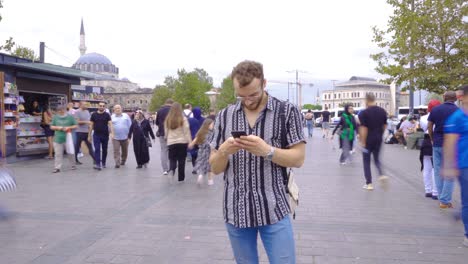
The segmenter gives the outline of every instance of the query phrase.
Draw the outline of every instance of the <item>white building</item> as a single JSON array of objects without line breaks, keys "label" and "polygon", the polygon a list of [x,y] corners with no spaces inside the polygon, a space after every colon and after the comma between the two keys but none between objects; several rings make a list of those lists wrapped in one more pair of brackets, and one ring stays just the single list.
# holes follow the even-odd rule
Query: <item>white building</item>
[{"label": "white building", "polygon": [[394,112],[392,100],[395,97],[391,95],[390,85],[380,83],[371,78],[359,77],[353,76],[346,82],[336,84],[333,90],[327,90],[322,92],[322,108],[327,107],[331,109],[340,107],[347,103],[351,104],[355,107],[365,107],[365,97],[367,93],[374,93],[376,98],[376,104],[385,109],[389,114]]}]

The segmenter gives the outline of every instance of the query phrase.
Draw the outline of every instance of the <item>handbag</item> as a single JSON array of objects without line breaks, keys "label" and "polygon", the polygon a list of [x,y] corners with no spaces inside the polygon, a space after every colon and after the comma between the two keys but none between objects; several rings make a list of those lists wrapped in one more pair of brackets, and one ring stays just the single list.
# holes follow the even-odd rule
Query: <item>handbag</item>
[{"label": "handbag", "polygon": [[66,153],[70,155],[74,155],[75,153],[73,137],[71,132],[67,132],[66,135],[66,144],[65,142],[66,148]]},{"label": "handbag", "polygon": [[[299,189],[295,181],[294,171],[290,168],[283,167],[283,181],[285,185],[288,196],[288,203],[294,220],[296,215],[296,209],[299,204]],[[281,146],[284,150],[287,146],[287,138],[286,134],[287,132],[286,127],[285,102],[281,102],[280,107],[281,139]]]},{"label": "handbag", "polygon": [[145,136],[145,139],[148,147],[152,147],[152,143],[150,138]]},{"label": "handbag", "polygon": [[6,168],[2,167],[0,167],[0,192],[12,191],[12,190],[16,189],[16,182],[13,176],[12,177],[12,172]]}]

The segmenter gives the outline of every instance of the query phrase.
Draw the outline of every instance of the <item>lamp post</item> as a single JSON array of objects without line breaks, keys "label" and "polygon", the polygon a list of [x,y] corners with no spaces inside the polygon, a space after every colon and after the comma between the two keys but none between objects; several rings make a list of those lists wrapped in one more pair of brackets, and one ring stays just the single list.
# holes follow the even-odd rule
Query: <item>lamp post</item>
[{"label": "lamp post", "polygon": [[336,108],[335,107],[335,101],[334,103],[335,99],[335,93],[334,95],[335,88],[335,82],[338,80],[332,80],[331,79],[333,88],[332,95],[332,109]]}]

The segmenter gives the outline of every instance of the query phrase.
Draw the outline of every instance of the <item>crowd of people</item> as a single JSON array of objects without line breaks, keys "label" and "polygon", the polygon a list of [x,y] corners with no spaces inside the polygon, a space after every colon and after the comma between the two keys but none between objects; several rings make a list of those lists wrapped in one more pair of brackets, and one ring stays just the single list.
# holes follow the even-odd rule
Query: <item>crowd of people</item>
[{"label": "crowd of people", "polygon": [[[161,151],[161,163],[164,175],[177,173],[179,181],[185,181],[185,165],[188,155],[192,163],[192,174],[198,174],[197,184],[202,184],[204,177],[208,177],[207,184],[213,186],[214,182],[209,163],[210,148],[208,143],[211,138],[213,128],[214,114],[204,118],[201,109],[187,104],[183,111],[180,104],[169,98],[154,116],[150,114],[148,118],[142,110],[137,110],[131,115],[122,112],[122,108],[119,104],[114,106],[111,114],[104,101],[99,103],[97,111],[90,113],[87,101],[81,101],[78,109],[73,109],[73,104],[58,106],[54,113],[49,108],[36,114],[42,116],[42,126],[50,144],[47,159],[54,159],[54,168],[53,173],[59,173],[64,166],[64,155],[66,155],[68,167],[73,170],[77,169],[77,165],[82,165],[82,147],[84,143],[93,162],[93,168],[98,171],[107,168],[108,141],[112,142],[114,162],[114,169],[126,165],[128,155],[129,143],[132,142],[136,163],[138,169],[146,168],[150,160],[150,149],[158,136],[160,141]],[[157,126],[157,132],[153,132],[154,126]]]},{"label": "crowd of people", "polygon": [[[67,109],[63,106],[58,107],[57,114],[43,113],[45,127],[49,126],[55,153],[49,153],[48,158],[55,158],[55,174],[63,168],[63,154],[67,149],[69,162],[72,169],[81,164],[79,157],[81,143],[85,142],[97,171],[106,168],[108,140],[112,139],[116,170],[127,163],[128,145],[132,139],[138,169],[146,167],[150,161],[149,148],[158,136],[160,148],[162,173],[173,180],[177,174],[178,183],[185,180],[186,163],[188,155],[193,165],[192,174],[198,174],[197,183],[201,184],[206,176],[209,186],[213,184],[213,175],[224,173],[223,214],[228,236],[237,263],[259,263],[257,240],[259,233],[270,263],[295,263],[296,259],[294,236],[291,219],[297,199],[293,173],[286,168],[299,168],[304,164],[306,137],[304,133],[304,124],[309,128],[307,137],[312,137],[313,117],[310,112],[304,115],[291,103],[282,101],[267,93],[262,64],[252,61],[244,61],[235,66],[231,74],[237,102],[220,111],[216,116],[203,117],[200,108],[181,104],[169,98],[150,121],[140,109],[131,117],[123,112],[119,105],[114,106],[112,114],[108,113],[105,102],[99,103],[99,110],[90,115],[86,102],[81,102],[79,110]],[[388,128],[404,145],[411,141],[410,135],[419,130],[423,132],[420,156],[424,173],[425,196],[439,200],[439,208],[444,209],[453,208],[452,195],[454,180],[457,176],[460,180],[462,203],[462,219],[465,226],[465,237],[463,244],[468,247],[468,86],[464,86],[463,108],[459,108],[453,103],[456,98],[453,92],[446,92],[443,104],[431,101],[428,114],[422,115],[419,122],[410,116],[395,129],[387,126],[387,112],[376,104],[376,97],[371,93],[366,95],[366,109],[355,115],[352,105],[344,105],[344,112],[334,130],[329,134],[331,116],[327,109],[322,113],[323,138],[331,140],[337,135],[342,152],[339,161],[344,166],[351,161],[351,154],[355,147],[361,150],[363,159],[364,189],[369,191],[374,190],[370,166],[372,156],[379,173],[378,180],[386,189],[389,179],[383,172],[379,157],[385,133]],[[68,140],[75,133],[74,149],[69,152]],[[157,126],[156,134],[152,129]]]},{"label": "crowd of people", "polygon": [[[381,108],[375,105],[375,98],[372,93],[366,95],[366,109],[355,116],[351,105],[344,105],[344,111],[331,136],[332,141],[335,134],[339,134],[339,145],[342,151],[339,161],[343,165],[351,161],[351,155],[355,141],[359,141],[359,147],[362,151],[364,171],[366,183],[362,188],[373,191],[370,163],[372,155],[379,174],[379,179],[384,188],[388,188],[388,177],[383,174],[379,156],[383,139],[400,143],[406,149],[418,148],[424,187],[424,196],[439,201],[438,207],[443,210],[453,208],[452,196],[456,177],[458,177],[461,189],[461,218],[465,226],[465,236],[463,244],[468,247],[468,86],[462,87],[463,97],[458,98],[455,91],[447,91],[444,95],[444,103],[437,100],[431,100],[428,105],[427,112],[420,112],[418,117],[414,116],[403,117],[397,126],[393,127],[391,117],[387,118],[387,113]],[[324,139],[328,137],[329,125],[322,126]],[[327,108],[322,114],[322,119],[326,121],[329,114]],[[460,98],[459,107],[454,103]],[[388,135],[384,136],[386,130]]]}]

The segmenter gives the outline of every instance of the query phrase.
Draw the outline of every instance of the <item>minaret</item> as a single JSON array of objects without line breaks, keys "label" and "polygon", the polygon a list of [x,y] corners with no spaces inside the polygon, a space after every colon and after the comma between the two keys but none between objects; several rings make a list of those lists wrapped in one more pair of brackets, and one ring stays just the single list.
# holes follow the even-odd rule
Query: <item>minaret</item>
[{"label": "minaret", "polygon": [[80,39],[80,44],[79,48],[81,56],[85,54],[87,49],[85,45],[85,34],[84,30],[83,19],[81,21]]}]

